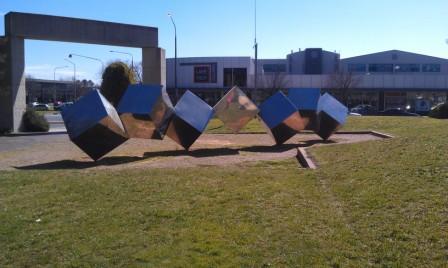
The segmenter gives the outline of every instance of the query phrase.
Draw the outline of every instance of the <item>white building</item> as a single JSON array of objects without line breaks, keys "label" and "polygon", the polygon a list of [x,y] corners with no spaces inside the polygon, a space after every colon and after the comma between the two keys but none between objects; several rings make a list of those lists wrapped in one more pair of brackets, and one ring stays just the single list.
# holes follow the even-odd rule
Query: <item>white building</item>
[{"label": "white building", "polygon": [[[300,88],[320,88],[325,91],[333,89],[335,76],[340,72],[351,75],[354,81],[350,90],[349,106],[354,106],[361,103],[371,104],[381,109],[408,106],[415,98],[423,98],[431,100],[434,104],[446,100],[448,92],[448,60],[440,58],[395,50],[388,51],[348,58],[341,60],[339,54],[317,48],[313,48],[289,54],[283,59],[258,59],[258,73],[257,94],[264,93],[268,95],[277,89]],[[195,57],[193,58],[178,58],[177,75],[177,86],[181,95],[186,89],[191,90],[212,104],[234,85],[238,85],[251,95],[254,87],[255,67],[254,59],[247,57]],[[167,59],[167,86],[169,91],[173,96],[174,82],[174,59]]]}]

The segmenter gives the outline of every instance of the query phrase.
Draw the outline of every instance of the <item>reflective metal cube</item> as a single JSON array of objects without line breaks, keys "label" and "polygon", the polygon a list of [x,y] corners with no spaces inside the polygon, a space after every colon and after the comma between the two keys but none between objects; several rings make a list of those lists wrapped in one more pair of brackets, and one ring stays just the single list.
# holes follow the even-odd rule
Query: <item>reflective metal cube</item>
[{"label": "reflective metal cube", "polygon": [[71,140],[75,144],[95,161],[114,149],[123,143],[128,139],[123,126],[115,109],[101,94],[98,90],[94,90],[81,98],[74,104],[63,109],[61,112],[67,131]]},{"label": "reflective metal cube", "polygon": [[169,121],[173,113],[173,107],[168,95],[164,87],[160,85],[139,85],[130,85],[127,89],[120,101],[117,110],[127,133],[130,138],[159,139],[163,138],[168,127]]},{"label": "reflective metal cube", "polygon": [[213,109],[217,117],[223,122],[225,126],[232,130],[235,133],[239,132],[245,125],[257,115],[259,111],[257,107],[245,94],[242,90],[237,87],[233,87],[232,89],[228,91],[224,97],[220,100],[216,104]]},{"label": "reflective metal cube", "polygon": [[260,110],[259,115],[267,128],[269,133],[274,139],[277,145],[283,144],[285,142],[297,133],[305,128],[305,123],[302,118],[296,107],[283,93],[279,91],[261,104],[259,108]]},{"label": "reflective metal cube", "polygon": [[318,105],[318,113],[320,125],[319,130],[315,132],[323,139],[326,140],[343,125],[345,124],[348,113],[348,108],[341,103],[331,95],[326,93],[320,97]]},{"label": "reflective metal cube", "polygon": [[169,137],[182,146],[187,150],[192,145],[205,129],[209,121],[213,115],[213,109],[205,102],[190,91],[186,91],[179,100],[174,109],[174,114],[168,126],[167,135]]},{"label": "reflective metal cube", "polygon": [[288,90],[288,97],[294,105],[298,108],[299,112],[305,123],[305,129],[310,130],[318,131],[319,125],[319,119],[317,111],[320,94],[320,89],[316,88],[294,88]]}]

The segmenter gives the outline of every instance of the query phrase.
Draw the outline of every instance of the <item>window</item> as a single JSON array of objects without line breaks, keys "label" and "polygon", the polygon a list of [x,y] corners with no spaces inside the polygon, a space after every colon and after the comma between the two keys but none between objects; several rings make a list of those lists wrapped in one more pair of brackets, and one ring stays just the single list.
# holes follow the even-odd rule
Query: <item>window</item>
[{"label": "window", "polygon": [[422,67],[422,72],[440,72],[441,68],[440,64],[423,64]]},{"label": "window", "polygon": [[224,68],[223,73],[224,71],[224,87],[234,87],[232,86],[246,87],[247,79],[247,72],[246,68]]},{"label": "window", "polygon": [[217,63],[182,63],[179,65],[184,66],[193,66],[194,68],[194,75],[193,73],[195,83],[216,83],[217,81]]},{"label": "window", "polygon": [[216,83],[217,81],[217,63],[215,62],[204,62],[188,63],[182,62],[184,63],[180,63],[180,66],[193,66],[193,79],[195,83]]},{"label": "window", "polygon": [[348,71],[351,72],[366,72],[366,64],[349,64],[348,67]]},{"label": "window", "polygon": [[263,71],[267,73],[273,73],[286,72],[286,65],[284,64],[264,64],[263,67]]},{"label": "window", "polygon": [[209,65],[206,65],[202,66],[195,66],[194,69],[194,82],[197,83],[209,83],[211,80],[210,71],[210,67]]},{"label": "window", "polygon": [[418,64],[396,64],[394,67],[395,72],[420,72],[420,65]]},{"label": "window", "polygon": [[369,64],[369,72],[385,72],[383,73],[389,72],[393,72],[393,64]]}]

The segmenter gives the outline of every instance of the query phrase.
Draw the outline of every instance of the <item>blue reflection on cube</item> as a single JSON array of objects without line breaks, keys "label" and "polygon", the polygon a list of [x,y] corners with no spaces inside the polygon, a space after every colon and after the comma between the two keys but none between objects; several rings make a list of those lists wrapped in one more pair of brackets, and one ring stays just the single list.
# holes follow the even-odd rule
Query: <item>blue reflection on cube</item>
[{"label": "blue reflection on cube", "polygon": [[96,160],[100,158],[127,140],[127,136],[120,119],[115,109],[98,90],[94,90],[85,95],[72,105],[62,109],[61,114],[70,138],[75,144],[93,159]]},{"label": "blue reflection on cube", "polygon": [[173,113],[173,107],[164,87],[160,85],[130,85],[121,99],[117,109],[121,119],[129,137],[134,138],[148,138],[162,139],[165,134],[171,117]]},{"label": "blue reflection on cube", "polygon": [[179,100],[174,109],[174,115],[169,125],[167,132],[168,136],[186,149],[190,147],[202,133],[205,129],[209,121],[213,115],[213,109],[208,104],[188,90]]},{"label": "blue reflection on cube", "polygon": [[315,132],[324,139],[327,139],[343,125],[345,124],[348,113],[348,108],[328,93],[326,93],[320,97],[318,105],[318,110],[320,125],[319,130]]},{"label": "blue reflection on cube", "polygon": [[320,96],[320,89],[318,88],[293,88],[288,90],[288,98],[296,105],[299,110],[312,110],[316,111],[318,107],[318,104]]},{"label": "blue reflection on cube", "polygon": [[288,90],[288,98],[295,104],[304,120],[306,125],[305,129],[310,130],[318,130],[319,125],[318,120],[317,112],[320,95],[320,88],[294,88]]},{"label": "blue reflection on cube", "polygon": [[283,93],[279,91],[261,104],[259,115],[263,122],[267,125],[268,131],[274,139],[277,144],[282,144],[297,133],[299,131],[304,129],[304,123],[296,107]]}]

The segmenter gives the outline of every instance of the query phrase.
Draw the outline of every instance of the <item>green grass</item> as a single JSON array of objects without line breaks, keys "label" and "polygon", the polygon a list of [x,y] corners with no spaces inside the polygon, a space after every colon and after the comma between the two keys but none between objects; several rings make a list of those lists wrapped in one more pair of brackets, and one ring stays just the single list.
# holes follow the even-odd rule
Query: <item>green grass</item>
[{"label": "green grass", "polygon": [[[229,128],[225,127],[223,123],[219,119],[215,118],[214,118],[208,123],[207,127],[206,132],[212,134],[231,134],[233,133]],[[240,133],[257,133],[261,132],[265,133],[266,131],[260,120],[256,118],[253,118],[247,125],[241,129]]]},{"label": "green grass", "polygon": [[[284,266],[365,267],[445,267],[448,262],[448,145],[446,138],[448,131],[448,121],[425,118],[397,118],[364,117],[350,119],[345,130],[372,129],[396,135],[395,139],[315,148],[311,150],[320,165],[318,170],[299,169],[295,160],[279,161],[219,168],[215,167],[186,168],[169,170],[79,171],[20,171],[0,173],[0,265],[17,267],[55,265],[59,266],[192,267],[280,267]],[[260,126],[254,120],[248,131],[261,131]]]}]

